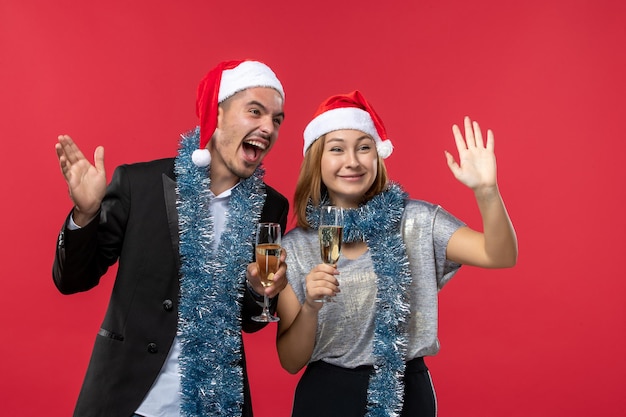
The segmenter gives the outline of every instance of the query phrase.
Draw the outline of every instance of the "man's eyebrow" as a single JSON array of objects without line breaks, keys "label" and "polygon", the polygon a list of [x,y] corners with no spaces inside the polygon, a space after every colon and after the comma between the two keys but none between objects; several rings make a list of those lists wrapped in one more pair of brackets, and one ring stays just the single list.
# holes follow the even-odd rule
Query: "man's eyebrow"
[{"label": "man's eyebrow", "polygon": [[256,100],[252,100],[247,103],[247,106],[252,106],[252,105],[260,107],[264,110],[267,111],[266,107],[260,102]]}]

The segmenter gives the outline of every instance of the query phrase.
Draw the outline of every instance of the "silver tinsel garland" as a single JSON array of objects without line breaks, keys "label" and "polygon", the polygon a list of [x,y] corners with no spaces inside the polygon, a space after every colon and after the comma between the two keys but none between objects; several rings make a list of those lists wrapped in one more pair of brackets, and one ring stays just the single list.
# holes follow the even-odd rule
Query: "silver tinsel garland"
[{"label": "silver tinsel garland", "polygon": [[[379,194],[358,208],[344,211],[344,242],[365,241],[369,247],[376,276],[377,293],[373,353],[375,357],[374,371],[369,383],[367,413],[367,417],[378,417],[399,416],[402,410],[404,391],[403,381],[407,340],[407,322],[410,314],[409,303],[407,297],[408,289],[412,279],[406,249],[401,232],[401,224],[406,200],[408,196],[397,184],[391,183],[387,190]],[[307,219],[313,228],[317,228],[319,223],[319,208],[308,204],[307,209]],[[326,196],[320,205],[329,204]]]},{"label": "silver tinsel garland", "polygon": [[243,400],[243,384],[241,326],[241,299],[243,295],[246,267],[252,258],[255,226],[259,219],[266,195],[262,168],[258,168],[252,177],[241,181],[231,192],[226,226],[217,250],[213,250],[214,232],[209,207],[211,195],[210,190],[209,167],[199,168],[193,164],[191,155],[199,142],[199,128],[182,135],[181,145],[175,163],[175,170],[177,178],[177,209],[179,220],[180,251],[181,263],[179,318],[178,328],[181,345],[179,360],[181,376],[181,414],[188,417],[217,416],[241,416]]}]

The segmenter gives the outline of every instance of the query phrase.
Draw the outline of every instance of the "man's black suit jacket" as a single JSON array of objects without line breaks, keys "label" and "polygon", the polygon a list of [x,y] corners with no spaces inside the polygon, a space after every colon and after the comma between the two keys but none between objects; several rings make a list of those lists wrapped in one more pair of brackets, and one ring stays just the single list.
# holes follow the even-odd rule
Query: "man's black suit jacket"
[{"label": "man's black suit jacket", "polygon": [[[174,159],[168,158],[149,162],[120,166],[115,171],[102,204],[99,220],[92,221],[82,229],[70,230],[64,227],[59,236],[53,270],[54,283],[62,294],[70,294],[91,289],[98,284],[102,275],[119,259],[118,271],[105,317],[96,338],[91,358],[75,409],[74,416],[130,417],[139,406],[157,377],[168,354],[177,330],[177,318],[180,262],[178,248],[178,222],[176,206]],[[279,222],[285,231],[288,209],[288,200],[271,187],[266,186],[267,196],[260,221]],[[260,307],[249,291],[244,291],[242,328],[248,332],[259,330],[263,325],[250,320],[251,316],[260,312]],[[245,400],[243,416],[252,416],[249,389],[245,369],[245,360],[243,357]]]}]

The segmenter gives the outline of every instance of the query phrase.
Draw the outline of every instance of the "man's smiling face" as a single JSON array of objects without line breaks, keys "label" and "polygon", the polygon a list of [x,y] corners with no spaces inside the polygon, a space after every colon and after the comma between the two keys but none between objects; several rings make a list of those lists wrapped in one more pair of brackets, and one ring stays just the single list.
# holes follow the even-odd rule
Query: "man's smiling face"
[{"label": "man's smiling face", "polygon": [[211,153],[211,175],[218,172],[233,179],[246,178],[250,177],[277,140],[279,128],[284,118],[283,107],[283,100],[280,94],[272,88],[259,87],[247,89],[237,93],[220,104],[218,111],[217,128],[207,147]]}]

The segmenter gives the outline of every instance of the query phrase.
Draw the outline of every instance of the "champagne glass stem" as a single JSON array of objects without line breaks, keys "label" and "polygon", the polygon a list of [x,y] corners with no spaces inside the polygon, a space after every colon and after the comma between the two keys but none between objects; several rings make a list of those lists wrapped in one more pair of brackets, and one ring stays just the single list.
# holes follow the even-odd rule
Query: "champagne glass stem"
[{"label": "champagne glass stem", "polygon": [[264,293],[264,304],[263,311],[262,315],[269,318],[270,314],[269,309],[269,299],[267,295],[267,294]]}]

